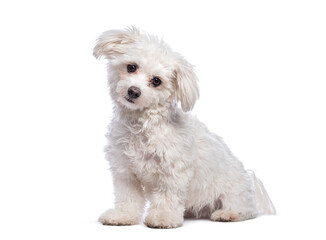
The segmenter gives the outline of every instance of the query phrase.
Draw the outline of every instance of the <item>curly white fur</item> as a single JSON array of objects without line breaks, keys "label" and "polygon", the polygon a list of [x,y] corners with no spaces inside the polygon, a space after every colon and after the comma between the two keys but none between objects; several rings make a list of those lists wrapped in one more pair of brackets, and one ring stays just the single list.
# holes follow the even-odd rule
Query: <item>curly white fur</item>
[{"label": "curly white fur", "polygon": [[[256,217],[261,214],[274,214],[275,210],[261,182],[256,178],[252,172],[246,171],[241,163],[232,153],[220,137],[212,133],[197,118],[186,112],[191,110],[199,96],[196,76],[191,65],[180,55],[174,52],[161,40],[156,37],[141,33],[137,28],[130,28],[126,30],[113,30],[105,32],[99,38],[93,54],[97,57],[103,56],[109,60],[108,69],[110,94],[115,104],[114,117],[110,125],[107,137],[109,141],[106,150],[114,181],[115,193],[115,208],[107,211],[98,220],[104,224],[113,225],[128,225],[137,224],[141,221],[146,200],[150,202],[148,213],[144,221],[147,226],[159,228],[174,228],[182,225],[184,217],[202,217],[217,221],[239,221]],[[137,98],[129,99],[128,90],[132,85],[141,91],[141,95]],[[161,80],[160,86],[154,86],[152,80],[155,76]],[[138,67],[135,72],[126,71],[129,64]],[[176,106],[179,101],[183,110]]]}]

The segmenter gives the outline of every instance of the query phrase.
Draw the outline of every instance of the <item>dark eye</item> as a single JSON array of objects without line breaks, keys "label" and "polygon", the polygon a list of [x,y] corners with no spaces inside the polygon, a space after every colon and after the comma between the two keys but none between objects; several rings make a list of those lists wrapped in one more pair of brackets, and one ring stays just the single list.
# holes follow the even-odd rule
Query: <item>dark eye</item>
[{"label": "dark eye", "polygon": [[156,87],[160,85],[161,84],[161,80],[157,77],[154,77],[151,82],[152,82],[152,84]]},{"label": "dark eye", "polygon": [[132,73],[136,71],[137,69],[137,65],[134,65],[130,64],[128,65],[127,66],[127,71],[130,73]]}]

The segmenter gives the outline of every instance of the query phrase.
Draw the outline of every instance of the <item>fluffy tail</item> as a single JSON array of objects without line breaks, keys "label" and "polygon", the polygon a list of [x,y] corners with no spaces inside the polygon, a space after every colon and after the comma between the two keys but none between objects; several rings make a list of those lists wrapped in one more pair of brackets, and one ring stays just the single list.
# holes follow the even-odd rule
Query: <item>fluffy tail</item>
[{"label": "fluffy tail", "polygon": [[255,192],[256,205],[257,209],[258,215],[272,214],[276,214],[276,211],[274,206],[268,195],[268,194],[264,187],[262,182],[256,177],[253,171],[249,171],[249,172],[252,176]]}]

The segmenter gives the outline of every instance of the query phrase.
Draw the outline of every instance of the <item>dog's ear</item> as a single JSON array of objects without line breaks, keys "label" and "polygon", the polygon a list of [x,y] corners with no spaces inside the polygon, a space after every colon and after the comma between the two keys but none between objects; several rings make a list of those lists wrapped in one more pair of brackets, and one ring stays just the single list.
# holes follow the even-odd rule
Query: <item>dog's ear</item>
[{"label": "dog's ear", "polygon": [[95,47],[94,48],[93,54],[96,58],[100,58],[102,56],[106,57],[107,59],[111,59],[119,55],[126,53],[127,49],[133,44],[136,42],[140,35],[139,31],[136,27],[132,27],[125,30],[110,30],[103,33],[98,39]]},{"label": "dog's ear", "polygon": [[197,82],[197,77],[195,73],[192,65],[186,61],[183,57],[179,56],[178,57],[175,68],[176,90],[176,97],[178,101],[180,101],[183,111],[190,111],[194,106],[196,101],[199,97],[199,88]]}]

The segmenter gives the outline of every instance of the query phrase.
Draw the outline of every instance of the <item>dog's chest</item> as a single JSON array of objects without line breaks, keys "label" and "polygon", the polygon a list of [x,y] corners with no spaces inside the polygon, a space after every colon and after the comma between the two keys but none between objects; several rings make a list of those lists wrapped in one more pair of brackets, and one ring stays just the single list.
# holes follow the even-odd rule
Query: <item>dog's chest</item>
[{"label": "dog's chest", "polygon": [[148,121],[147,124],[123,124],[115,121],[109,135],[110,149],[114,153],[110,161],[114,161],[114,166],[119,166],[131,173],[135,174],[143,184],[163,178],[184,172],[190,167],[192,160],[195,156],[194,148],[192,142],[192,136],[188,130],[177,124],[172,124],[168,121]]},{"label": "dog's chest", "polygon": [[168,150],[164,141],[165,136],[157,129],[146,131],[136,133],[127,129],[122,132],[122,134],[119,138],[118,144],[120,145],[118,149],[122,149],[124,157],[130,171],[132,172],[143,182],[151,181],[154,178],[160,174],[165,174],[166,170],[169,169],[171,164],[169,160],[165,155]]},{"label": "dog's chest", "polygon": [[134,135],[131,134],[129,138],[129,142],[128,146],[125,146],[126,151],[125,152],[126,156],[128,157],[133,169],[140,169],[144,172],[154,168],[155,169],[162,166],[161,165],[164,158],[164,151],[161,146],[159,142],[155,141],[155,134],[150,137],[144,134]]}]

